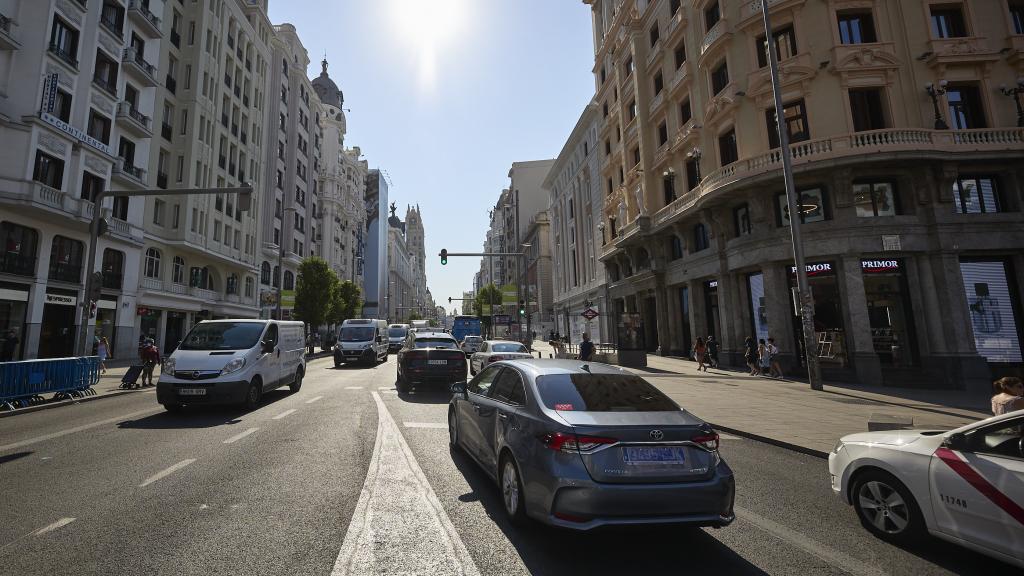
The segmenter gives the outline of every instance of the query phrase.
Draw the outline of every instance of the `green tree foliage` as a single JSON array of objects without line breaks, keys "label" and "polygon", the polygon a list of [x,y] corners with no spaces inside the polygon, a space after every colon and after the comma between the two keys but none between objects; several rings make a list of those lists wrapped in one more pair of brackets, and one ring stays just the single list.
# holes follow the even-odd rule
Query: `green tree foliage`
[{"label": "green tree foliage", "polygon": [[332,295],[336,292],[339,282],[337,275],[330,268],[325,260],[317,257],[307,257],[301,263],[298,270],[293,316],[307,323],[312,331],[326,321],[331,305]]},{"label": "green tree foliage", "polygon": [[[502,295],[500,289],[492,283],[480,289],[476,296],[474,303],[474,313],[481,319],[481,323],[486,327],[490,327],[491,321],[491,315],[498,313],[502,300]],[[484,314],[485,306],[490,305],[490,314]]]},{"label": "green tree foliage", "polygon": [[338,284],[332,296],[332,302],[328,316],[328,321],[335,324],[339,324],[345,320],[353,318],[357,316],[361,309],[363,302],[360,288],[353,282],[346,280]]}]

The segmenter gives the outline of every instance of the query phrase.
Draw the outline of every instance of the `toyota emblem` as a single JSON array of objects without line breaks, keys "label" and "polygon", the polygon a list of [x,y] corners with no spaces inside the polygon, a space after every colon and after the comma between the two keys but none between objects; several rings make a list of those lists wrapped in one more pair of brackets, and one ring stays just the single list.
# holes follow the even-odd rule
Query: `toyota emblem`
[{"label": "toyota emblem", "polygon": [[[193,379],[198,379],[200,376],[200,372],[198,371],[193,371],[192,376]],[[652,434],[653,436],[653,431]]]},{"label": "toyota emblem", "polygon": [[663,439],[664,435],[663,431],[661,430],[656,429],[650,431],[650,437],[654,440],[659,440]]}]

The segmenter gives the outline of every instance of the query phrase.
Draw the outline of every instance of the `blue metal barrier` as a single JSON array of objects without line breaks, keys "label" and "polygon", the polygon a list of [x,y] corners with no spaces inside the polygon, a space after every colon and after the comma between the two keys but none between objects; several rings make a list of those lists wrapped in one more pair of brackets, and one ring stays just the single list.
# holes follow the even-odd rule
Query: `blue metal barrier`
[{"label": "blue metal barrier", "polygon": [[0,363],[0,407],[10,409],[32,405],[46,401],[42,394],[54,393],[53,401],[96,394],[92,387],[99,382],[99,357],[91,356]]}]

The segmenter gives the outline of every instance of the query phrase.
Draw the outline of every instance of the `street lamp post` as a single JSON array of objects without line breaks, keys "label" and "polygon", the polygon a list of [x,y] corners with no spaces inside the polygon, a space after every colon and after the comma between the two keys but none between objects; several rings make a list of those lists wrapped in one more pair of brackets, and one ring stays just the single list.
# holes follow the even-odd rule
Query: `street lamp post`
[{"label": "street lamp post", "polygon": [[283,215],[285,213],[298,211],[295,207],[288,207],[283,209],[281,221],[281,229],[279,241],[277,285],[276,320],[283,320],[283,315],[282,304],[284,287],[283,282],[284,269],[283,268],[283,259],[285,251],[284,233],[285,229],[285,221]]},{"label": "street lamp post", "polygon": [[937,89],[934,84],[930,82],[925,85],[925,89],[931,98],[934,110],[934,128],[937,130],[948,130],[949,127],[942,117],[939,106],[938,97],[946,93],[947,80],[941,80]]},{"label": "street lamp post", "polygon": [[1013,88],[1009,88],[1005,85],[1000,85],[1000,91],[1006,96],[1012,96],[1016,105],[1017,115],[1017,127],[1024,127],[1024,105],[1022,105],[1020,94],[1024,93],[1024,77],[1020,77],[1016,79],[1017,86]]}]

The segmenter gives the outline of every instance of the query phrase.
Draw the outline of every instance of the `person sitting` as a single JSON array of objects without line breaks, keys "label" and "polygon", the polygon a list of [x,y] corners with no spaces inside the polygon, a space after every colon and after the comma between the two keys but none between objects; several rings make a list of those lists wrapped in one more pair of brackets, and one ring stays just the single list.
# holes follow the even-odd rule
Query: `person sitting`
[{"label": "person sitting", "polygon": [[1024,381],[1016,377],[1003,377],[993,383],[994,394],[991,400],[991,407],[993,414],[997,416],[1018,410],[1024,409]]}]

